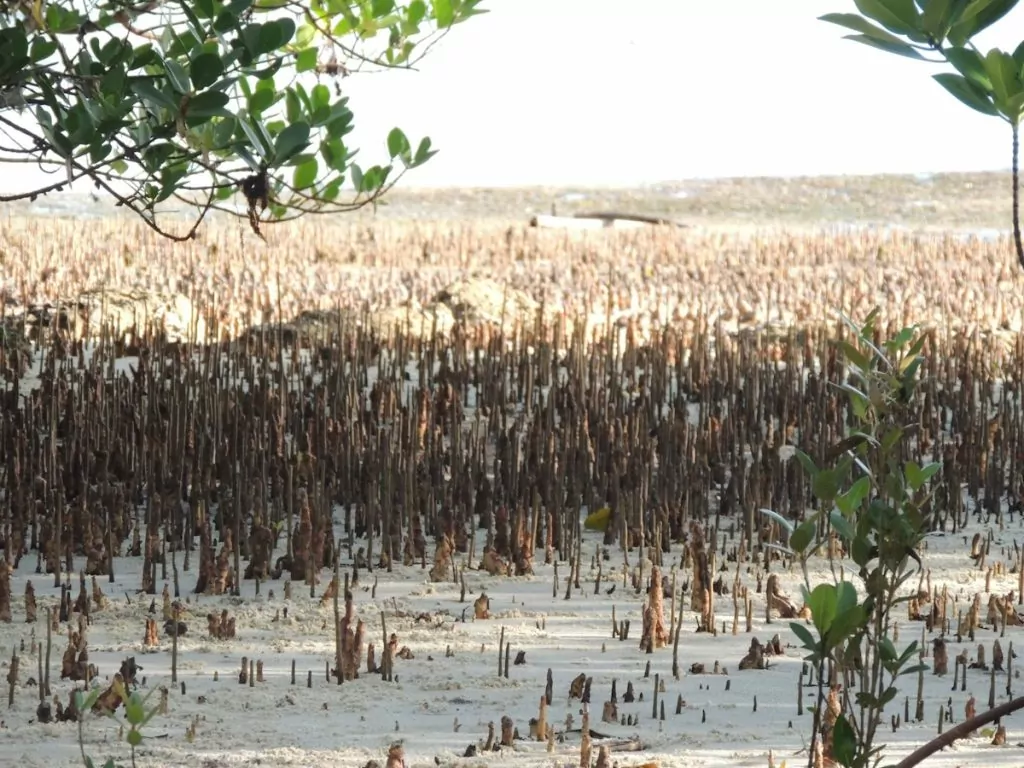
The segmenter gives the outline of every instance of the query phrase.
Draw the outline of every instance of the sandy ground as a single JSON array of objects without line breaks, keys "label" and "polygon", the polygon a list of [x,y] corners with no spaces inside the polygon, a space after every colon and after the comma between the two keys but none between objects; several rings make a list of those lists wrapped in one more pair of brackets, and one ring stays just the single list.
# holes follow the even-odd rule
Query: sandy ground
[{"label": "sandy ground", "polygon": [[[189,596],[188,634],[179,640],[178,676],[186,691],[171,687],[169,713],[150,723],[137,766],[364,766],[371,758],[382,762],[388,745],[402,739],[408,766],[578,766],[578,734],[569,733],[550,755],[543,744],[523,740],[501,752],[463,758],[467,746],[484,741],[488,723],[509,714],[524,737],[543,691],[547,668],[553,671],[555,696],[547,717],[561,732],[568,714],[579,728],[581,705],[567,698],[569,681],[581,671],[593,676],[592,729],[615,739],[637,738],[645,750],[614,755],[621,767],[653,761],[662,766],[767,766],[769,749],[791,766],[805,763],[812,714],[797,715],[796,697],[802,652],[790,646],[763,671],[737,671],[751,638],[742,629],[733,637],[731,597],[716,598],[717,623],[729,625],[725,635],[696,634],[695,616],[687,610],[679,646],[680,680],[671,678],[671,647],[646,655],[639,648],[642,600],[626,583],[633,568],[651,566],[612,548],[595,594],[600,533],[586,533],[580,587],[565,600],[567,565],[559,568],[557,596],[553,596],[554,570],[538,560],[534,577],[491,578],[467,565],[465,603],[456,583],[430,583],[427,569],[396,566],[393,572],[362,573],[354,592],[357,616],[367,622],[367,637],[380,649],[381,616],[414,658],[396,661],[394,684],[368,674],[340,686],[325,679],[325,663],[333,661],[332,607],[318,600],[331,577],[324,571],[314,599],[299,583],[285,602],[283,582],[266,582],[256,597],[252,581],[244,584],[241,598]],[[38,688],[27,679],[37,676],[32,644],[45,636],[45,621],[26,625],[22,596],[29,579],[35,588],[41,616],[59,600],[51,576],[34,574],[35,557],[25,557],[13,578],[15,622],[0,625],[0,649],[6,670],[13,648],[26,645],[13,708],[0,710],[0,765],[51,767],[80,764],[75,724],[35,724]],[[106,682],[124,657],[134,655],[143,667],[144,691],[170,684],[171,640],[162,631],[160,648],[148,652],[141,641],[151,598],[140,594],[140,559],[118,558],[115,583],[99,579],[110,605],[95,613],[88,633],[91,659]],[[954,721],[961,722],[967,696],[976,695],[981,711],[988,696],[989,675],[971,670],[966,692],[951,693],[951,677],[925,676],[926,720],[884,734],[887,758],[898,758],[935,735],[938,709],[952,696]],[[984,588],[984,574],[971,565],[962,535],[930,536],[925,561],[936,587],[946,586],[962,607]],[[927,761],[934,768],[968,765],[1024,766],[1019,724],[1009,719],[1009,746],[993,747],[982,733]],[[112,721],[91,715],[85,723],[86,752],[129,765],[129,752]],[[238,638],[224,643],[207,637],[205,614],[224,608],[237,617]],[[754,594],[754,634],[765,642],[777,631],[787,645],[797,641],[785,620],[766,625],[763,596]],[[620,714],[639,718],[635,727],[600,723],[600,709],[616,679]],[[502,627],[514,655],[524,650],[526,663],[511,667],[507,680],[497,677],[497,645]],[[266,680],[251,687],[237,684],[241,656],[263,660]],[[66,634],[55,635],[51,675],[55,692],[65,701],[74,684],[58,679]],[[993,554],[1021,539],[1020,517],[1002,531],[994,530]],[[655,673],[664,681],[665,721],[651,716]],[[483,591],[491,598],[491,619],[474,622],[471,601]],[[611,637],[612,609],[633,624],[628,641]],[[725,676],[689,674],[695,661],[711,667],[717,660],[729,671]],[[780,574],[785,592],[799,596],[799,569]],[[920,635],[921,625],[900,621],[900,647]],[[1016,575],[993,579],[992,590],[1004,594],[1016,588]],[[194,556],[192,572],[181,572],[182,599],[191,592],[196,577]],[[976,646],[950,638],[950,659],[966,647],[973,659]],[[621,701],[627,682],[645,699],[629,705]],[[1024,646],[1024,630],[1008,627],[1005,641]],[[665,560],[665,573],[678,566],[682,553],[678,545]],[[819,559],[810,570],[812,579],[827,578],[826,564]],[[977,637],[991,657],[992,630],[980,630]],[[744,564],[740,577],[753,593],[755,576]],[[1006,674],[998,674],[997,700],[1005,701]],[[186,727],[199,718],[194,743],[186,740]],[[904,687],[913,707],[914,681]],[[892,706],[893,713],[903,711],[903,695]],[[681,714],[674,714],[678,696],[685,700]],[[298,682],[289,681],[294,660]],[[155,614],[162,627],[159,594]]]},{"label": "sandy ground", "polygon": [[[694,226],[746,228],[852,225],[932,231],[1007,232],[1010,226],[1011,184],[1010,173],[982,172],[937,174],[703,179],[686,179],[626,188],[609,187],[417,188],[414,173],[377,206],[346,215],[346,219],[457,220],[495,220],[525,223],[536,214],[570,215],[579,211],[611,210],[670,218]],[[88,218],[127,214],[105,199],[81,194],[53,193],[32,203],[22,202],[5,206],[8,215],[72,215]],[[187,214],[185,207],[167,203],[159,211],[172,216]],[[245,208],[237,201],[239,212]]]}]

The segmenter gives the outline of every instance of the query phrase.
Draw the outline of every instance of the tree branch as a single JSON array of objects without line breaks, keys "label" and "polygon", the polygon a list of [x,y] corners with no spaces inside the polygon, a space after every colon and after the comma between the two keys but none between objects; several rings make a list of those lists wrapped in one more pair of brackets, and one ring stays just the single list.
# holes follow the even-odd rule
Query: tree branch
[{"label": "tree branch", "polygon": [[1019,697],[967,720],[920,747],[896,765],[896,768],[912,768],[920,763],[930,756],[981,727],[1024,708],[1024,697]]}]

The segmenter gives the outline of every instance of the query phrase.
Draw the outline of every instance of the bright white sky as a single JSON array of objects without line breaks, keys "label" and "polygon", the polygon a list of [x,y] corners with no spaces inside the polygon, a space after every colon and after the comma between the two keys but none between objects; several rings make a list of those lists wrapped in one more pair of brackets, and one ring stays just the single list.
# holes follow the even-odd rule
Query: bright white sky
[{"label": "bright white sky", "polygon": [[[1002,169],[1010,166],[1010,129],[1004,122],[972,112],[930,79],[940,66],[898,57],[843,39],[842,28],[816,20],[826,12],[855,12],[854,0],[484,0],[491,12],[456,28],[417,72],[351,82],[350,87],[362,147],[397,123],[411,135],[430,134],[441,153],[405,180],[416,185],[616,184],[716,176],[820,174]],[[1024,7],[1020,7],[976,40],[983,49],[997,44],[1012,50],[1024,37]]]},{"label": "bright white sky", "polygon": [[[816,20],[821,13],[855,11],[851,0],[483,0],[491,12],[457,27],[422,63],[419,71],[358,75],[343,82],[358,126],[350,138],[364,166],[383,159],[384,137],[397,124],[414,140],[429,134],[441,153],[405,178],[406,186],[496,186],[546,184],[627,184],[713,176],[829,174],[1005,169],[1010,162],[1010,133],[1006,123],[969,111],[929,77],[943,68],[894,56],[842,39],[843,29]],[[1013,51],[1024,31],[1024,7],[975,40],[983,50],[996,44]],[[12,187],[11,172],[5,172],[0,189]]]}]

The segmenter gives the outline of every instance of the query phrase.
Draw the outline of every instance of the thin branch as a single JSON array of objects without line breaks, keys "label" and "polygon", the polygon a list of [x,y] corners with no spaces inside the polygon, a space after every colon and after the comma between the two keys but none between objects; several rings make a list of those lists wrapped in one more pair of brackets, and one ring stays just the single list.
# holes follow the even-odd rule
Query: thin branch
[{"label": "thin branch", "polygon": [[1019,126],[1016,122],[1012,126],[1012,222],[1013,236],[1016,252],[1020,265],[1024,268],[1024,243],[1022,243],[1022,237],[1020,221],[1020,196],[1019,173]]},{"label": "thin branch", "polygon": [[912,768],[920,763],[935,753],[984,726],[1024,708],[1024,697],[1019,697],[976,716],[961,723],[934,739],[921,746],[897,764],[895,768]]}]

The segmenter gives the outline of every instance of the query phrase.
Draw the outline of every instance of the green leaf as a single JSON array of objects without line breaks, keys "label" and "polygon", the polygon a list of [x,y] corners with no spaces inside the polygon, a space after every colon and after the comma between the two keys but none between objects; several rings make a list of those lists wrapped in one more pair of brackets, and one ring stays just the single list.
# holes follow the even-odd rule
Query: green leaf
[{"label": "green leaf", "polygon": [[196,91],[200,91],[216,82],[225,72],[223,63],[219,55],[212,53],[204,52],[195,57],[191,64],[191,80]]},{"label": "green leaf", "polygon": [[989,96],[961,75],[952,73],[941,73],[932,76],[935,80],[960,101],[975,110],[984,114],[997,117],[999,113]]},{"label": "green leaf", "polygon": [[198,17],[188,3],[180,3],[181,10],[185,15],[197,38],[202,41],[206,36],[206,29]]},{"label": "green leaf", "polygon": [[891,32],[908,37],[916,36],[920,37],[917,11],[912,0],[854,0],[857,9],[865,16],[879,23]]},{"label": "green leaf", "polygon": [[818,17],[819,20],[835,24],[860,33],[874,39],[894,43],[903,44],[902,40],[891,33],[873,24],[858,14],[846,13],[831,13]]},{"label": "green leaf", "polygon": [[818,469],[811,458],[806,453],[800,449],[795,449],[794,455],[807,473],[813,477],[818,473]]},{"label": "green leaf", "polygon": [[86,697],[83,691],[75,690],[76,705],[76,709],[81,712],[91,710],[98,700],[102,692],[99,688],[93,688]]},{"label": "green leaf", "polygon": [[164,60],[164,67],[169,81],[176,92],[182,95],[188,94],[190,91],[189,78],[183,67],[178,62],[169,58]]},{"label": "green leaf", "polygon": [[379,18],[385,16],[393,11],[395,7],[395,3],[394,0],[372,0],[371,5],[371,12],[374,17]]},{"label": "green leaf", "polygon": [[296,71],[300,73],[314,70],[318,63],[318,51],[314,48],[305,48],[296,55]]},{"label": "green leaf", "polygon": [[912,392],[915,384],[916,373],[924,361],[924,357],[916,356],[906,361],[906,365],[901,364],[901,376],[903,383],[903,388],[907,390],[908,394]]},{"label": "green leaf", "polygon": [[804,648],[810,651],[819,650],[820,646],[819,642],[815,639],[811,632],[802,623],[796,622],[790,622],[790,628],[802,643]]},{"label": "green leaf", "polygon": [[95,164],[100,163],[107,158],[112,150],[112,145],[100,139],[93,142],[89,149],[90,161]]},{"label": "green leaf", "polygon": [[389,132],[387,139],[387,144],[390,157],[393,159],[397,157],[404,159],[410,155],[411,146],[406,136],[400,129],[396,127]]},{"label": "green leaf", "polygon": [[143,720],[145,716],[145,711],[142,698],[137,692],[134,692],[127,697],[125,704],[125,717],[127,722],[133,726],[139,725]]},{"label": "green leaf", "polygon": [[919,490],[937,469],[937,464],[928,465],[933,468],[926,476],[925,472],[921,469],[917,463],[911,460],[907,462],[904,467],[904,474],[908,485],[911,491],[915,492]]},{"label": "green leaf", "polygon": [[832,502],[838,493],[840,480],[836,469],[829,469],[825,470],[821,470],[812,478],[812,491],[817,498],[827,504]]},{"label": "green leaf", "polygon": [[238,22],[237,16],[228,11],[224,11],[219,13],[213,24],[214,31],[222,34],[230,31],[234,31]]},{"label": "green leaf", "polygon": [[[261,35],[263,24],[252,23],[254,24],[248,24],[241,30],[240,39],[240,43],[249,57],[243,56],[241,61],[244,66],[248,66],[252,64],[252,60],[258,58],[266,52],[261,45]],[[268,42],[272,42],[276,34],[273,32],[268,33]]]},{"label": "green leaf", "polygon": [[309,159],[295,167],[293,178],[293,187],[297,190],[303,190],[312,186],[315,182],[319,171],[317,157],[310,157]]},{"label": "green leaf", "polygon": [[30,56],[33,63],[38,64],[46,60],[56,52],[57,48],[57,43],[40,36],[35,36],[32,43]]},{"label": "green leaf", "polygon": [[847,542],[852,541],[855,536],[855,532],[851,524],[843,515],[839,509],[833,509],[830,514],[830,522],[833,528],[843,541]]},{"label": "green leaf", "polygon": [[134,49],[131,53],[131,61],[129,69],[133,70],[151,66],[159,65],[160,60],[156,51],[151,43],[147,43]]},{"label": "green leaf", "polygon": [[795,527],[793,522],[785,518],[775,511],[765,508],[760,508],[759,511],[762,514],[767,516],[779,524],[787,533],[792,534]]},{"label": "green leaf", "polygon": [[276,164],[282,164],[292,157],[305,149],[309,145],[310,127],[306,122],[299,121],[288,126],[276,137],[274,152]]},{"label": "green leaf", "polygon": [[293,88],[289,88],[286,92],[285,97],[286,108],[285,115],[288,122],[295,122],[302,119],[302,105],[296,92]]},{"label": "green leaf", "polygon": [[858,599],[856,589],[849,581],[841,581],[836,585],[837,601],[837,613],[844,613],[850,611],[857,605]]},{"label": "green leaf", "polygon": [[852,40],[887,52],[919,60],[925,60],[925,57],[916,49],[912,46],[908,44],[900,42],[889,42],[872,38],[866,35],[847,35],[844,39]]},{"label": "green leaf", "polygon": [[912,491],[916,491],[920,489],[923,484],[922,473],[918,464],[915,461],[911,460],[905,463],[904,470],[904,474],[908,485]]},{"label": "green leaf", "polygon": [[917,654],[918,645],[917,641],[912,641],[909,645],[899,657],[899,663],[901,665],[911,658],[916,652]]},{"label": "green leaf", "polygon": [[320,197],[325,200],[333,202],[339,196],[343,180],[343,176],[339,176],[327,185],[322,191]]},{"label": "green leaf", "polygon": [[832,737],[834,758],[841,766],[854,766],[857,750],[857,740],[854,730],[847,720],[845,714],[838,717],[833,727]]},{"label": "green leaf", "polygon": [[924,31],[937,41],[944,40],[952,21],[954,2],[960,3],[962,0],[929,0],[924,4],[921,19],[921,26]]},{"label": "green leaf", "polygon": [[337,139],[329,139],[321,142],[320,149],[321,154],[329,167],[334,170],[340,172],[345,170],[349,157],[345,147],[341,140]]},{"label": "green leaf", "polygon": [[869,540],[862,536],[858,536],[853,539],[851,547],[851,557],[858,566],[865,567],[870,561],[874,555],[873,548]]},{"label": "green leaf", "polygon": [[434,17],[438,28],[445,28],[451,26],[455,18],[454,13],[452,0],[433,0]]},{"label": "green leaf", "polygon": [[902,676],[916,674],[922,671],[927,671],[929,667],[925,664],[917,664],[900,671],[899,676]]},{"label": "green leaf", "polygon": [[226,11],[238,18],[243,17],[254,5],[253,0],[232,0],[227,6]]},{"label": "green leaf", "polygon": [[391,170],[391,166],[381,166],[375,165],[370,168],[365,170],[359,186],[359,191],[373,194],[382,189],[386,182],[389,174]]},{"label": "green leaf", "polygon": [[206,91],[193,97],[188,101],[187,110],[188,118],[231,117],[230,112],[225,108],[230,100],[228,95],[220,91]]},{"label": "green leaf", "polygon": [[418,146],[411,165],[408,167],[413,168],[426,162],[432,157],[437,154],[437,150],[431,150],[431,141],[428,137],[424,137],[420,142]]},{"label": "green leaf", "polygon": [[990,26],[1003,17],[1016,6],[1018,0],[972,0],[956,18],[947,35],[949,41],[955,45],[963,45],[974,36]]},{"label": "green leaf", "polygon": [[118,101],[123,97],[127,80],[126,72],[123,66],[115,65],[110,68],[100,81],[100,87],[104,96],[112,97]]},{"label": "green leaf", "polygon": [[[272,88],[258,88],[247,101],[247,105],[249,112],[255,116],[259,116],[262,112],[272,106],[275,100],[276,93]],[[264,83],[269,81],[260,81]]]},{"label": "green leaf", "polygon": [[427,12],[426,3],[422,0],[413,0],[408,4],[407,13],[407,17],[409,24],[415,28],[426,16]]},{"label": "green leaf", "polygon": [[1024,91],[1008,99],[1004,112],[1011,122],[1018,125],[1024,117]]},{"label": "green leaf", "polygon": [[991,88],[996,104],[1007,99],[1011,92],[1012,82],[1016,77],[1016,64],[1011,56],[1000,50],[994,48],[987,53],[983,60],[985,71],[991,82]]},{"label": "green leaf", "polygon": [[818,585],[811,591],[807,601],[811,610],[813,622],[820,636],[825,637],[832,625],[837,612],[838,602],[838,593],[835,585],[823,583]]},{"label": "green leaf", "polygon": [[892,353],[897,352],[905,346],[913,337],[915,330],[914,326],[908,326],[903,328],[892,338],[884,342],[884,345],[888,351]]},{"label": "green leaf", "polygon": [[482,0],[460,0],[459,7],[459,13],[452,25],[459,24],[472,17],[491,12],[487,9],[481,9],[476,7]]},{"label": "green leaf", "polygon": [[296,30],[294,45],[298,48],[305,49],[312,44],[317,32],[316,28],[310,24],[304,23]]},{"label": "green leaf", "polygon": [[132,747],[137,747],[142,743],[143,739],[142,733],[134,728],[131,728],[126,735],[126,742]]},{"label": "green leaf", "polygon": [[312,90],[310,96],[310,102],[314,110],[330,105],[330,90],[324,84],[317,84]]},{"label": "green leaf", "polygon": [[998,49],[991,49],[985,57],[985,69],[992,81],[993,100],[998,110],[1014,124],[1019,124],[1019,109],[1014,106],[1014,100],[1024,92],[1024,83],[1020,76],[1017,64],[1012,55]]},{"label": "green leaf", "polygon": [[1022,41],[1017,47],[1012,54],[1014,59],[1017,63],[1022,69],[1022,77],[1024,77],[1024,41]]},{"label": "green leaf", "polygon": [[991,92],[993,88],[992,81],[986,71],[985,62],[981,56],[973,49],[962,47],[952,47],[945,50],[944,54],[948,61],[967,79],[987,93]]},{"label": "green leaf", "polygon": [[216,122],[214,130],[214,147],[220,149],[228,146],[233,143],[233,138],[237,128],[238,122],[234,117],[227,117]]},{"label": "green leaf", "polygon": [[867,614],[863,606],[855,604],[848,608],[838,610],[827,637],[827,650],[840,646],[847,638],[861,630]]},{"label": "green leaf", "polygon": [[[878,706],[878,698],[871,694],[865,691],[860,691],[855,695],[855,700],[858,705],[863,708],[873,708]],[[892,768],[891,766],[886,768]]]},{"label": "green leaf", "polygon": [[270,150],[270,146],[264,139],[261,132],[250,122],[251,118],[238,120],[240,126],[254,149],[264,161],[266,161]]},{"label": "green leaf", "polygon": [[796,527],[789,539],[789,545],[796,553],[801,554],[810,544],[814,536],[816,529],[816,519],[812,517]]},{"label": "green leaf", "polygon": [[906,368],[910,361],[918,357],[927,341],[927,336],[922,334],[917,337],[907,352],[903,361],[901,361],[900,368],[901,374]]},{"label": "green leaf", "polygon": [[58,4],[52,3],[46,6],[44,17],[46,23],[47,31],[51,33],[62,34],[70,33],[78,30],[82,22],[81,14],[75,10],[68,10]]},{"label": "green leaf", "polygon": [[930,462],[921,469],[923,484],[928,482],[941,468],[941,462]]},{"label": "green leaf", "polygon": [[260,80],[267,80],[272,82],[272,78],[279,72],[284,62],[283,56],[276,56],[270,61],[268,66],[253,73],[256,78]]},{"label": "green leaf", "polygon": [[292,18],[285,17],[262,25],[258,33],[258,40],[257,49],[260,54],[268,54],[281,48],[289,42],[295,34],[296,26]]},{"label": "green leaf", "polygon": [[898,658],[897,650],[889,637],[883,635],[879,638],[878,645],[880,658],[885,663],[895,662]]},{"label": "green leaf", "polygon": [[858,509],[871,490],[871,481],[869,477],[865,476],[861,476],[855,481],[847,491],[841,494],[836,497],[836,503],[844,515],[852,515],[856,509]]},{"label": "green leaf", "polygon": [[857,347],[845,340],[837,340],[835,343],[842,353],[844,358],[854,365],[860,372],[865,373],[872,369],[872,358],[863,352]]}]

